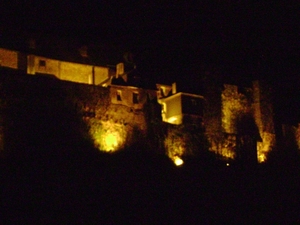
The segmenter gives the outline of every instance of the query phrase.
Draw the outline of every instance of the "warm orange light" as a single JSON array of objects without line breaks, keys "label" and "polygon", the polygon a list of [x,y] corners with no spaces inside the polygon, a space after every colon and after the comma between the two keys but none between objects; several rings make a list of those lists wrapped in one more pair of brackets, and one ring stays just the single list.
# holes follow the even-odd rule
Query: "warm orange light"
[{"label": "warm orange light", "polygon": [[183,154],[184,156],[185,151],[186,151],[184,146],[185,144],[181,138],[175,137],[173,135],[169,134],[169,135],[165,140],[165,145],[167,152],[166,152],[169,158],[173,161],[176,166],[180,166],[185,162],[180,158]]},{"label": "warm orange light", "polygon": [[258,162],[261,163],[265,162],[266,160],[266,155],[264,153],[260,153],[259,155],[258,153]]},{"label": "warm orange light", "polygon": [[257,159],[259,163],[263,163],[263,162],[267,161],[267,156],[270,151],[272,151],[273,147],[275,144],[275,135],[270,133],[265,132],[261,132],[260,134],[262,138],[262,142],[258,142],[257,145]]},{"label": "warm orange light", "polygon": [[118,139],[117,134],[110,134],[106,135],[104,142],[105,144],[105,150],[110,151],[115,150],[118,145]]},{"label": "warm orange light", "polygon": [[117,124],[111,121],[105,121],[107,122],[95,123],[91,123],[91,128],[90,133],[92,136],[94,140],[95,147],[102,151],[109,152],[116,151],[122,149],[124,146],[127,135],[127,133],[123,125]]},{"label": "warm orange light", "polygon": [[174,116],[168,119],[169,124],[170,123],[174,123],[177,119],[178,118]]},{"label": "warm orange light", "polygon": [[181,166],[184,162],[180,157],[176,156],[174,156],[173,159],[174,164],[177,166]]},{"label": "warm orange light", "polygon": [[235,159],[236,154],[235,153],[233,150],[229,149],[223,148],[221,152],[220,153],[222,156],[228,159]]}]

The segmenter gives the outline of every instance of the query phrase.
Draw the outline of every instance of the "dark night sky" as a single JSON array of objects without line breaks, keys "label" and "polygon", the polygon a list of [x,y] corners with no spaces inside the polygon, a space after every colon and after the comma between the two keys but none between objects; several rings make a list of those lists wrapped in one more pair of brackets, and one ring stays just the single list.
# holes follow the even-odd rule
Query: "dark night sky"
[{"label": "dark night sky", "polygon": [[271,4],[267,1],[240,1],[236,0],[212,1],[200,1],[196,3],[189,1],[174,4],[173,2],[159,3],[159,1],[139,1],[133,4],[125,3],[121,1],[55,1],[36,1],[11,1],[1,5],[1,19],[0,30],[3,34],[17,32],[21,34],[26,33],[39,33],[61,37],[71,37],[88,44],[107,44],[120,55],[120,52],[131,51],[134,55],[139,69],[150,76],[154,75],[165,78],[171,74],[172,78],[181,77],[192,79],[197,78],[201,65],[216,64],[225,76],[234,79],[244,77],[271,77],[293,76],[299,73],[299,54],[300,42],[299,15],[300,3],[296,1],[284,1]]}]

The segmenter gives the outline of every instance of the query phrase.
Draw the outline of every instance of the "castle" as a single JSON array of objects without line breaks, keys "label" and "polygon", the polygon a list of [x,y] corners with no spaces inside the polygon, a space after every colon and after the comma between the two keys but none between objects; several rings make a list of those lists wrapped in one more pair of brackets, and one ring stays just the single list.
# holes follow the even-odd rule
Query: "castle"
[{"label": "castle", "polygon": [[[156,88],[139,87],[130,83],[129,74],[125,71],[123,63],[117,64],[115,68],[75,62],[63,61],[33,54],[27,54],[17,51],[0,48],[0,67],[20,71],[29,75],[53,78],[56,83],[60,80],[65,81],[64,86],[72,86],[71,91],[79,89],[78,93],[90,90],[89,98],[94,100],[82,100],[80,94],[73,94],[77,110],[83,113],[82,117],[88,125],[90,133],[94,140],[95,146],[104,151],[114,151],[134,144],[137,132],[146,139],[150,129],[159,137],[156,144],[165,149],[168,156],[178,165],[183,164],[182,157],[192,152],[187,150],[193,141],[199,141],[199,136],[191,140],[188,133],[197,132],[203,128],[209,143],[209,150],[228,160],[244,160],[256,162],[263,162],[267,160],[268,153],[276,147],[276,140],[273,115],[272,90],[266,83],[258,81],[252,82],[252,86],[245,88],[240,88],[236,85],[224,84],[220,87],[212,83],[207,85],[205,96],[177,91],[176,83],[168,85],[162,84],[156,84]],[[176,129],[186,134],[174,135]],[[86,57],[86,50],[82,49],[81,56]],[[160,132],[161,127],[166,127],[164,132]],[[191,126],[195,126],[200,129],[193,130]],[[177,128],[185,125],[185,129]],[[158,122],[153,127],[153,121]]]}]

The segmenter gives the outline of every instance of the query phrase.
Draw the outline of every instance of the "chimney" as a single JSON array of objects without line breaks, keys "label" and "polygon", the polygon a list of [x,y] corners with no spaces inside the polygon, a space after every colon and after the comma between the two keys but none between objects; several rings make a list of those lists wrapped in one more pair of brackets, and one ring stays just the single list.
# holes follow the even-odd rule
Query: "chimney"
[{"label": "chimney", "polygon": [[124,63],[118,63],[116,66],[116,78],[120,77],[119,76],[119,75],[123,75],[124,73]]},{"label": "chimney", "polygon": [[82,57],[84,58],[88,58],[88,47],[84,45],[84,47],[83,45],[80,49],[79,47],[79,52]]},{"label": "chimney", "polygon": [[172,94],[176,94],[177,92],[176,82],[172,83]]}]

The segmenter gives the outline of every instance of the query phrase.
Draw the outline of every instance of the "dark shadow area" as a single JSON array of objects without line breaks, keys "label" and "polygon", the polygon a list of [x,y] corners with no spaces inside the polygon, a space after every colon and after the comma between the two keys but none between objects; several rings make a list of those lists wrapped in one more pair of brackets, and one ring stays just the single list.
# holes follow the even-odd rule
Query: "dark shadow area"
[{"label": "dark shadow area", "polygon": [[250,115],[243,115],[238,119],[237,130],[237,160],[241,165],[248,166],[254,166],[257,162],[257,142],[262,140],[261,139],[260,134],[253,117]]},{"label": "dark shadow area", "polygon": [[[96,151],[88,140],[82,137],[85,128],[72,105],[65,101],[66,93],[55,80],[43,77],[32,78],[26,83],[22,82],[22,77],[14,78],[14,81],[1,77],[1,83],[7,86],[1,86],[6,129],[6,158],[2,158],[0,163],[1,219],[2,224],[162,224],[210,224],[214,223],[229,224],[258,224],[262,223],[273,224],[282,223],[289,224],[299,222],[300,175],[298,167],[275,168],[269,165],[257,166],[248,171],[237,165],[226,166],[225,163],[216,161],[211,154],[205,154],[200,145],[197,157],[188,159],[182,167],[176,167],[164,154],[157,154],[155,150],[145,148],[148,144],[144,145],[137,140],[137,145],[123,151],[111,154],[106,154]],[[200,137],[196,135],[192,138]]]}]

